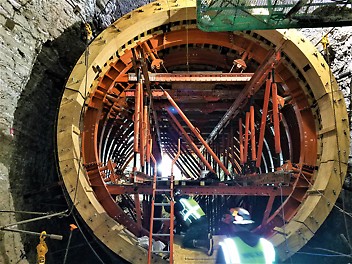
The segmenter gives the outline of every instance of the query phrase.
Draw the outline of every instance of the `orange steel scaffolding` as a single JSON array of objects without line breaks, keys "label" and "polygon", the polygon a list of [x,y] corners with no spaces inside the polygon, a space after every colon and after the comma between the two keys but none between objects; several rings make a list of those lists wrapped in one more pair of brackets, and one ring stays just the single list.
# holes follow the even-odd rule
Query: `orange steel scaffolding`
[{"label": "orange steel scaffolding", "polygon": [[164,91],[164,93],[171,104],[177,111],[181,117],[187,125],[191,130],[192,132],[198,139],[203,145],[215,161],[220,167],[223,171],[224,171],[225,175],[230,175],[229,171],[228,170],[220,160],[207,143],[203,138],[198,131],[189,120],[178,106],[176,103],[166,91]]}]

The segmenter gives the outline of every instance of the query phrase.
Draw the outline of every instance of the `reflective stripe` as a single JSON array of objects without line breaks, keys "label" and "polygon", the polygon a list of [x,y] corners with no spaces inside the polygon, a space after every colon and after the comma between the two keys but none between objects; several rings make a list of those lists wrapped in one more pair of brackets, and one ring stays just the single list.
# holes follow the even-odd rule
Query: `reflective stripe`
[{"label": "reflective stripe", "polygon": [[[184,209],[180,212],[183,217],[183,220],[188,224],[192,223],[192,220],[196,220],[201,218],[204,214],[205,215],[198,203],[191,198],[187,199],[183,198],[181,198],[179,202],[182,204],[183,208]],[[193,219],[190,218],[192,217]]]},{"label": "reflective stripe", "polygon": [[275,261],[275,251],[273,245],[267,240],[263,238],[259,238],[259,243],[255,247],[251,247],[245,243],[238,237],[228,238],[224,239],[224,241],[219,243],[221,247],[224,257],[225,263],[228,264],[256,263],[271,264]]},{"label": "reflective stripe", "polygon": [[231,264],[230,259],[230,254],[227,244],[225,242],[224,240],[224,242],[220,242],[219,244],[221,247],[223,253],[224,259],[226,264]]},{"label": "reflective stripe", "polygon": [[240,259],[238,250],[236,245],[233,239],[229,238],[226,238],[223,243],[219,243],[222,247],[226,263],[227,264],[240,264]]},{"label": "reflective stripe", "polygon": [[266,264],[272,264],[275,260],[275,251],[273,246],[271,242],[263,238],[260,238],[260,242],[262,245],[265,258]]},{"label": "reflective stripe", "polygon": [[198,205],[197,206],[191,207],[189,211],[184,215],[184,220],[188,220],[187,219],[192,213],[195,217],[195,218],[199,219],[200,218],[200,214],[196,211],[201,207]]}]

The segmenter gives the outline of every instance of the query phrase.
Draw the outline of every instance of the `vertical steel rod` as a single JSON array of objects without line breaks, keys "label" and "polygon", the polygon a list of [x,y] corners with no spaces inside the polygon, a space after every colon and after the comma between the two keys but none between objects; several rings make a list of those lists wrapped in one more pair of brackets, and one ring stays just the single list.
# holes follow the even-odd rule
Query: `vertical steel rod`
[{"label": "vertical steel rod", "polygon": [[250,113],[248,112],[246,112],[245,121],[245,127],[244,144],[244,163],[246,163],[248,158],[248,149],[249,133],[249,129]]},{"label": "vertical steel rod", "polygon": [[254,111],[254,106],[250,106],[250,120],[251,138],[251,143],[252,157],[252,161],[255,161],[256,159],[256,150],[255,133],[255,128]]},{"label": "vertical steel rod", "polygon": [[272,94],[273,112],[273,116],[275,139],[275,152],[280,154],[281,150],[280,131],[280,125],[278,107],[277,86],[275,82],[273,82],[272,87]]},{"label": "vertical steel rod", "polygon": [[268,106],[270,97],[271,83],[272,83],[270,78],[269,77],[266,81],[266,86],[265,90],[263,106],[261,124],[260,129],[260,133],[258,141],[258,145],[257,156],[256,167],[259,168],[261,163],[262,153],[263,148],[265,131],[266,127],[266,122],[268,110]]}]

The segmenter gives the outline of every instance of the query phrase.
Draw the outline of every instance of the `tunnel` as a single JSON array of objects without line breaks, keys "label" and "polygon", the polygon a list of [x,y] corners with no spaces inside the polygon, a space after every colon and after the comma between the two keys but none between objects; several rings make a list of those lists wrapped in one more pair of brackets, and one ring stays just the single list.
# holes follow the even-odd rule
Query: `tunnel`
[{"label": "tunnel", "polygon": [[[269,239],[275,247],[280,260],[284,261],[301,249],[314,235],[330,213],[341,191],[347,170],[349,151],[349,124],[344,98],[325,59],[307,39],[294,29],[279,30],[224,32],[203,32],[197,28],[195,2],[158,1],[139,8],[123,16],[106,29],[89,44],[68,77],[60,105],[57,123],[57,158],[66,193],[80,216],[98,240],[117,255],[132,263],[145,263],[148,251],[137,245],[139,237],[149,234],[152,186],[149,176],[162,173],[156,168],[167,155],[179,172],[174,184],[186,193],[195,195],[206,209],[213,233],[217,234],[218,220],[226,207],[241,205],[251,210],[255,225],[252,231]],[[154,254],[152,263],[167,263],[164,257]],[[207,180],[203,174],[210,171],[217,175],[217,179]]]}]

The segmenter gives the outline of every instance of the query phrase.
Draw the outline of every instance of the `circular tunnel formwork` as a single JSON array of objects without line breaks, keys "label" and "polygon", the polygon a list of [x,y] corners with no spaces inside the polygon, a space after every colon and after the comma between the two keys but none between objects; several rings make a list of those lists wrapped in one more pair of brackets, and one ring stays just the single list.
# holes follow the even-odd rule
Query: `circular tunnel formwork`
[{"label": "circular tunnel formwork", "polygon": [[[96,37],[76,64],[66,84],[60,107],[57,132],[59,166],[67,192],[82,218],[99,240],[115,253],[131,263],[145,263],[148,251],[137,245],[137,236],[149,234],[147,230],[138,226],[134,218],[119,205],[119,196],[111,192],[111,182],[104,180],[104,167],[110,159],[119,164],[118,170],[126,169],[133,156],[132,144],[129,140],[133,132],[133,104],[128,96],[134,85],[123,78],[128,73],[133,73],[132,48],[148,45],[150,50],[164,60],[164,68],[170,70],[188,70],[187,65],[201,65],[201,69],[221,69],[227,72],[232,63],[225,60],[228,54],[245,58],[249,69],[255,73],[263,71],[262,75],[257,76],[257,82],[265,82],[264,74],[276,62],[275,76],[280,84],[279,94],[288,99],[289,110],[282,111],[282,153],[270,165],[260,165],[260,172],[270,172],[270,167],[287,169],[294,175],[287,187],[283,202],[270,212],[264,212],[265,218],[255,231],[266,236],[275,245],[280,259],[285,260],[303,247],[314,235],[332,209],[341,190],[346,173],[349,150],[349,128],[346,108],[343,97],[325,60],[312,44],[295,30],[274,30],[208,33],[197,30],[195,21],[196,17],[195,1],[158,1],[140,8],[122,17]],[[275,155],[272,149],[274,137],[269,131],[266,137],[268,147],[262,158],[268,163]],[[249,95],[256,96],[256,101],[261,103],[263,95],[254,82],[252,93],[249,86]],[[125,143],[113,141],[112,133],[125,138]],[[155,254],[153,258],[154,263],[167,263]],[[279,61],[275,62],[275,56],[278,52],[282,55]],[[120,151],[119,144],[126,144]],[[280,192],[281,188],[274,187],[275,191]],[[260,117],[261,109],[256,112]]]}]

